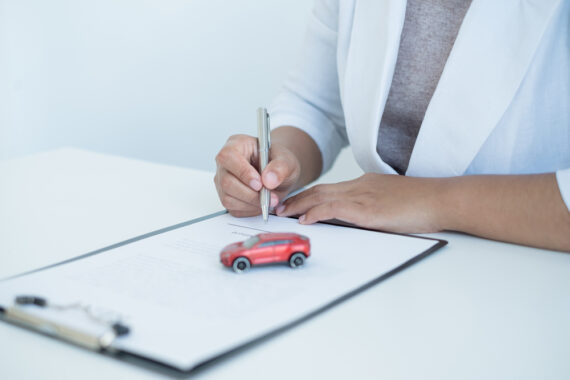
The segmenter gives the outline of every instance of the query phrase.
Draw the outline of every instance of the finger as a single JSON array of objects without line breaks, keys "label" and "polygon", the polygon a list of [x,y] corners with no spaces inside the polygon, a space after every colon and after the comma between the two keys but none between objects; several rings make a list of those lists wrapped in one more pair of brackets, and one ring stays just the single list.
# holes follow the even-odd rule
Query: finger
[{"label": "finger", "polygon": [[241,181],[255,191],[259,191],[262,188],[260,175],[254,167],[250,163],[250,157],[246,157],[236,149],[229,147],[225,147],[216,155],[216,162],[219,168],[222,168],[231,173]]},{"label": "finger", "polygon": [[312,224],[321,221],[335,219],[354,224],[360,224],[360,216],[364,214],[365,210],[363,210],[361,206],[353,202],[349,202],[336,200],[334,201],[322,203],[310,209],[298,219],[300,224]]},{"label": "finger", "polygon": [[274,208],[275,207],[278,205],[279,201],[279,195],[274,192],[270,192],[270,207]]},{"label": "finger", "polygon": [[310,196],[314,196],[315,193],[322,193],[332,195],[336,194],[341,195],[348,194],[352,187],[352,183],[353,182],[349,181],[332,184],[318,184],[294,196],[287,199],[284,203],[285,207],[290,203],[296,202],[306,197]]},{"label": "finger", "polygon": [[[219,178],[218,183],[216,185],[220,197],[226,194],[243,201],[253,206],[258,207],[260,206],[260,193],[246,186],[229,172],[221,170],[223,171]],[[270,192],[270,207],[275,207],[279,202],[279,195],[274,192]]]},{"label": "finger", "polygon": [[335,197],[340,198],[345,196],[348,189],[345,182],[334,184],[318,184],[288,199],[276,209],[277,215],[284,216],[298,215],[305,212],[309,208],[326,201],[328,201]]},{"label": "finger", "polygon": [[219,177],[219,185],[222,194],[227,194],[235,198],[243,201],[253,206],[259,206],[259,192],[253,190],[248,186],[247,186],[232,174],[225,170],[226,169],[221,169]]},{"label": "finger", "polygon": [[245,213],[252,215],[257,215],[261,213],[261,209],[259,204],[255,205],[252,205],[231,196],[227,194],[223,194],[220,198],[223,207],[227,209],[233,215],[234,212]]},{"label": "finger", "polygon": [[261,212],[240,211],[230,210],[228,210],[228,211],[232,216],[240,218],[258,216]]},{"label": "finger", "polygon": [[287,181],[294,173],[297,169],[295,163],[291,160],[287,158],[281,156],[275,158],[270,161],[264,170],[262,174],[262,181],[264,186],[269,189],[272,190],[278,187]]},{"label": "finger", "polygon": [[297,194],[287,199],[284,203],[284,205],[291,204],[297,202],[306,197],[312,196],[316,193],[330,193],[334,191],[333,187],[334,185],[323,184],[313,185],[312,187]]},{"label": "finger", "polygon": [[335,201],[339,197],[337,193],[329,191],[325,188],[322,187],[316,190],[310,189],[305,192],[308,194],[299,194],[285,201],[283,205],[277,207],[276,212],[278,216],[285,216],[300,215],[305,213],[310,209],[322,203]]}]

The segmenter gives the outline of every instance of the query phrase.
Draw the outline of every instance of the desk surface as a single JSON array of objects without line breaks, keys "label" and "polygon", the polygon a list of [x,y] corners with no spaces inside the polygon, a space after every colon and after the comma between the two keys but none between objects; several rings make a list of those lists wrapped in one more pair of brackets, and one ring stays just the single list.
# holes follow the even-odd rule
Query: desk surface
[{"label": "desk surface", "polygon": [[[558,379],[570,377],[569,345],[570,337],[570,255],[490,241],[454,233],[428,235],[449,240],[449,245],[427,259],[350,300],[286,333],[234,356],[197,374],[196,378],[295,378],[482,379]],[[213,173],[165,166],[72,149],[64,149],[0,163],[0,278],[71,257],[144,233],[220,210],[212,182]],[[0,324],[0,378],[37,379],[166,378],[166,376],[93,353],[5,324]]]}]

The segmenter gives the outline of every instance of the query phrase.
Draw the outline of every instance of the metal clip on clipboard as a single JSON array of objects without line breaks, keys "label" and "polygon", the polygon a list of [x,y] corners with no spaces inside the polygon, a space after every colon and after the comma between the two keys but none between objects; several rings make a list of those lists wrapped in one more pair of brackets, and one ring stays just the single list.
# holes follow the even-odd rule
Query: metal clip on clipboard
[{"label": "metal clip on clipboard", "polygon": [[[79,303],[64,305],[54,304],[41,297],[25,295],[16,297],[13,305],[3,310],[3,318],[8,321],[27,327],[95,351],[110,350],[111,346],[115,339],[129,334],[130,330],[128,326],[121,322],[121,318],[105,318],[95,313],[90,306]],[[99,335],[92,335],[81,330],[37,315],[27,310],[30,307],[48,308],[61,311],[72,310],[80,310],[91,320],[97,323],[108,327],[105,332]]]}]

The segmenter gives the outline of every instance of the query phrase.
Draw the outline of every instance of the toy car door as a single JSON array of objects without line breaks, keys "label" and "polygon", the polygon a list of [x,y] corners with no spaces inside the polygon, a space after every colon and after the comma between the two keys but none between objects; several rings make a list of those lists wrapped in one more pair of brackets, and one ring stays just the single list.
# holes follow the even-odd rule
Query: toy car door
[{"label": "toy car door", "polygon": [[291,251],[290,243],[292,243],[292,240],[277,240],[279,241],[275,241],[274,252],[274,261],[279,261],[281,262],[288,261],[291,253],[290,251]]},{"label": "toy car door", "polygon": [[274,261],[274,241],[264,241],[259,243],[251,253],[250,257],[254,265],[259,264],[269,263]]}]

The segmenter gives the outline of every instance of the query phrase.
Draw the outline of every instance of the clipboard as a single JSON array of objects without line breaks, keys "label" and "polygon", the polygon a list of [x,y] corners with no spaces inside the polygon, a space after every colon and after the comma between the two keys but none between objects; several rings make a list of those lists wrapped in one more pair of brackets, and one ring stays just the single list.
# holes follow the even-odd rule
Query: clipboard
[{"label": "clipboard", "polygon": [[[55,321],[44,316],[45,305],[51,303],[52,299],[27,299],[27,302],[10,305],[0,299],[0,320],[61,340],[77,345],[95,352],[174,376],[185,377],[250,347],[255,346],[292,328],[328,310],[367,289],[400,272],[430,255],[447,244],[448,241],[410,235],[380,232],[331,221],[318,224],[339,226],[356,231],[366,231],[375,234],[382,234],[421,240],[426,248],[376,276],[366,279],[359,284],[337,294],[326,302],[315,307],[307,308],[299,315],[253,335],[238,344],[230,344],[215,354],[207,356],[184,368],[179,365],[174,365],[158,357],[128,349],[116,344],[129,337],[129,326],[118,319],[112,319],[100,324],[95,333],[87,334],[73,328],[72,324],[61,320]],[[35,275],[100,256],[123,247],[129,246],[174,231],[178,232],[193,225],[212,220],[229,217],[226,211],[223,211],[178,224],[143,235],[51,265],[0,280],[0,295],[4,285],[17,279],[28,278]],[[76,310],[76,316],[88,314],[80,308],[67,306],[67,310]],[[55,306],[66,309],[57,304],[57,300],[53,300]],[[29,307],[37,307],[30,314]],[[28,293],[19,296],[30,296]],[[252,226],[244,226],[253,230]]]}]

